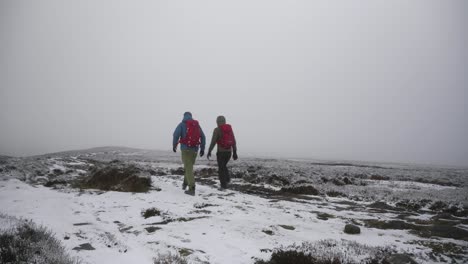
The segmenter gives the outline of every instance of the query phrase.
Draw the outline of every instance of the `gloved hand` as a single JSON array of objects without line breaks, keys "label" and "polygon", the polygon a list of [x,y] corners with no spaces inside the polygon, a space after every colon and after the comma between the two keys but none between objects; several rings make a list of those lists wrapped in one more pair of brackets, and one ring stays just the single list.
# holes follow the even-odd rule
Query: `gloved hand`
[{"label": "gloved hand", "polygon": [[176,153],[177,151],[177,146],[173,146],[173,152]]},{"label": "gloved hand", "polygon": [[204,155],[204,150],[201,150],[200,153],[200,157],[203,157]]},{"label": "gloved hand", "polygon": [[234,152],[233,155],[233,159],[236,160],[238,159],[237,152]]},{"label": "gloved hand", "polygon": [[211,152],[208,152],[207,157],[208,161],[209,160],[211,156]]}]

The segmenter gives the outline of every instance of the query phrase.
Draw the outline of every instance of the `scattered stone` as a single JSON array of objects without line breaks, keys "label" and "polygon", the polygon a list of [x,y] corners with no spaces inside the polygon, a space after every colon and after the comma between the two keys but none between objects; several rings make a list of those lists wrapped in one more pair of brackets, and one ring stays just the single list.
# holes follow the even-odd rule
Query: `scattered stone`
[{"label": "scattered stone", "polygon": [[274,233],[272,230],[262,230],[262,232],[266,234],[271,236],[275,234]]},{"label": "scattered stone", "polygon": [[72,224],[75,226],[80,226],[91,225],[91,223],[90,223],[84,222],[86,223],[78,223]]},{"label": "scattered stone", "polygon": [[145,230],[149,233],[153,233],[158,230],[163,229],[159,227],[149,226],[151,227],[146,227]]},{"label": "scattered stone", "polygon": [[327,220],[330,218],[334,218],[334,216],[327,213],[318,213],[317,216],[318,219],[326,221]]},{"label": "scattered stone", "polygon": [[133,227],[134,226],[129,226],[127,227],[119,228],[119,231],[122,233],[126,232],[132,229]]},{"label": "scattered stone", "polygon": [[295,227],[288,225],[278,225],[281,227],[287,230],[295,230]]},{"label": "scattered stone", "polygon": [[73,250],[79,251],[84,250],[95,250],[95,248],[89,243],[85,243],[80,245],[79,246],[72,249]]},{"label": "scattered stone", "polygon": [[358,226],[350,224],[347,224],[344,229],[344,232],[348,234],[360,234],[361,232],[360,228]]}]

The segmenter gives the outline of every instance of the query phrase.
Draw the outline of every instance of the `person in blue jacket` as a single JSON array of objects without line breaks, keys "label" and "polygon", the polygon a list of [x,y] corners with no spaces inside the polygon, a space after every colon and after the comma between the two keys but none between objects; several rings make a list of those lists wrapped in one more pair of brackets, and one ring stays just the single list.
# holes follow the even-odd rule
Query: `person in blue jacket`
[{"label": "person in blue jacket", "polygon": [[[184,181],[182,187],[185,191],[188,185],[189,189],[184,193],[191,195],[195,195],[195,180],[193,172],[193,167],[195,163],[198,151],[200,150],[200,157],[203,157],[205,148],[206,139],[203,131],[199,125],[200,133],[200,137],[201,141],[199,146],[191,147],[183,143],[180,144],[181,153],[182,159],[184,166]],[[173,134],[173,151],[176,152],[177,150],[177,146],[181,139],[185,139],[187,135],[187,126],[186,124],[188,120],[193,120],[191,112],[185,112],[182,122],[177,126]]]}]

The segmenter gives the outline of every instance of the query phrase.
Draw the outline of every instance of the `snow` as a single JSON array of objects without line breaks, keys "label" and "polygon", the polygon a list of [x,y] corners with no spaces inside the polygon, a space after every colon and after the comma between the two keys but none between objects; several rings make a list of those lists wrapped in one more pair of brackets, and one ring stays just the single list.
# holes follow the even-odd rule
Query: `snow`
[{"label": "snow", "polygon": [[382,186],[389,187],[393,189],[404,190],[419,190],[424,188],[425,189],[431,189],[439,191],[440,190],[452,189],[453,190],[457,188],[453,186],[445,186],[427,183],[416,182],[412,181],[397,181],[379,180],[381,181],[366,180],[367,183],[380,185]]},{"label": "snow", "polygon": [[[53,230],[59,239],[68,236],[70,240],[63,240],[64,245],[75,255],[90,263],[151,263],[152,259],[160,253],[186,248],[195,251],[188,258],[195,263],[205,261],[212,263],[252,263],[252,257],[267,257],[269,253],[261,253],[261,249],[271,249],[282,245],[327,239],[347,239],[374,246],[383,246],[396,243],[400,247],[413,248],[403,242],[416,238],[404,231],[361,228],[362,234],[358,236],[343,234],[343,228],[346,223],[340,218],[332,218],[327,221],[318,220],[314,211],[326,212],[336,215],[351,216],[349,212],[341,212],[320,208],[318,204],[281,201],[272,203],[267,199],[231,191],[220,191],[212,187],[198,185],[196,197],[185,195],[180,187],[182,177],[174,176],[152,177],[153,185],[162,189],[162,191],[139,194],[126,193],[65,190],[54,190],[41,186],[31,186],[15,179],[9,180],[0,187],[0,205],[3,213],[30,219]],[[158,216],[145,219],[141,216],[142,210],[155,207],[173,219],[184,217],[207,217],[185,222],[173,222],[166,225],[156,225],[162,229],[151,233],[143,229],[153,223],[162,221],[162,217]],[[97,250],[91,251],[75,251],[71,249],[84,243],[89,243]],[[203,208],[212,212],[207,214],[198,212],[194,205],[209,204],[215,205]],[[279,225],[292,225],[296,230],[287,230]],[[274,232],[274,236],[267,235],[261,230],[270,230]],[[354,212],[353,215],[365,218],[362,212]]]},{"label": "snow", "polygon": [[[426,257],[431,250],[412,241],[430,241],[452,242],[466,247],[466,241],[443,238],[423,238],[409,233],[409,230],[387,230],[364,227],[364,221],[371,219],[377,219],[382,221],[399,219],[401,212],[390,210],[378,211],[368,207],[372,202],[381,201],[391,206],[402,200],[416,201],[429,198],[434,202],[439,200],[448,204],[466,203],[467,184],[465,171],[417,168],[388,168],[353,166],[328,166],[322,162],[318,165],[308,161],[245,159],[231,163],[232,171],[241,173],[239,177],[231,180],[241,191],[218,191],[219,182],[215,186],[198,184],[196,197],[185,195],[181,188],[183,175],[152,176],[154,190],[147,193],[136,193],[106,192],[98,190],[81,190],[61,185],[50,188],[38,185],[52,179],[63,179],[70,182],[79,175],[88,175],[91,167],[98,167],[117,159],[119,164],[135,165],[145,172],[152,170],[166,174],[182,166],[179,155],[168,153],[109,151],[104,152],[83,152],[66,155],[11,161],[3,166],[0,183],[0,214],[29,219],[52,230],[70,253],[82,259],[84,263],[152,263],[153,257],[170,252],[189,251],[188,263],[254,263],[255,258],[268,258],[274,248],[328,239],[353,241],[370,246],[389,246],[400,252],[415,253],[414,257],[421,263],[438,263]],[[264,187],[278,192],[284,185],[267,179],[273,174],[292,183],[302,180],[320,190],[322,196],[294,196],[289,199],[266,198],[241,192],[244,187]],[[436,214],[426,208],[420,212],[408,212],[407,220],[416,219],[430,221]],[[361,223],[361,235],[348,235],[343,232],[345,225],[353,222]],[[199,159],[194,170],[215,168],[216,162]],[[335,186],[330,180],[348,176],[355,184],[342,186]],[[145,219],[141,212],[154,207],[163,214]],[[451,186],[417,182],[419,178],[427,180],[441,180]],[[72,250],[84,243],[90,243],[96,250]],[[324,194],[328,191],[343,192],[347,197],[329,197]],[[0,229],[12,227],[12,223],[0,217]],[[56,168],[67,174],[57,176],[49,173]],[[204,175],[206,181],[217,181],[216,175]],[[390,180],[369,180],[371,175],[377,175]],[[332,216],[327,220],[318,219],[318,215],[325,213]],[[148,227],[161,228],[153,232],[146,231]],[[14,165],[17,169],[6,169],[8,165]],[[467,229],[467,225],[459,224],[460,228]],[[175,220],[166,224],[160,223],[168,220]],[[39,170],[46,176],[36,175]],[[283,226],[293,226],[293,231]],[[93,163],[86,160],[93,156]],[[272,231],[271,236],[263,231]],[[322,182],[322,178],[326,178],[329,182]]]}]

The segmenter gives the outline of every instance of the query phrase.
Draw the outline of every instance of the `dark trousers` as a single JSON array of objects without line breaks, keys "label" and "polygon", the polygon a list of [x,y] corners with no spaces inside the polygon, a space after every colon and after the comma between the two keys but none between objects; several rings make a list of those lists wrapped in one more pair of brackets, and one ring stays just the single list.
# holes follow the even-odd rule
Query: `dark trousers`
[{"label": "dark trousers", "polygon": [[230,182],[230,177],[229,172],[227,167],[227,163],[228,163],[231,157],[232,153],[230,152],[218,152],[217,154],[218,172],[220,183],[222,188],[226,188],[228,183]]}]

